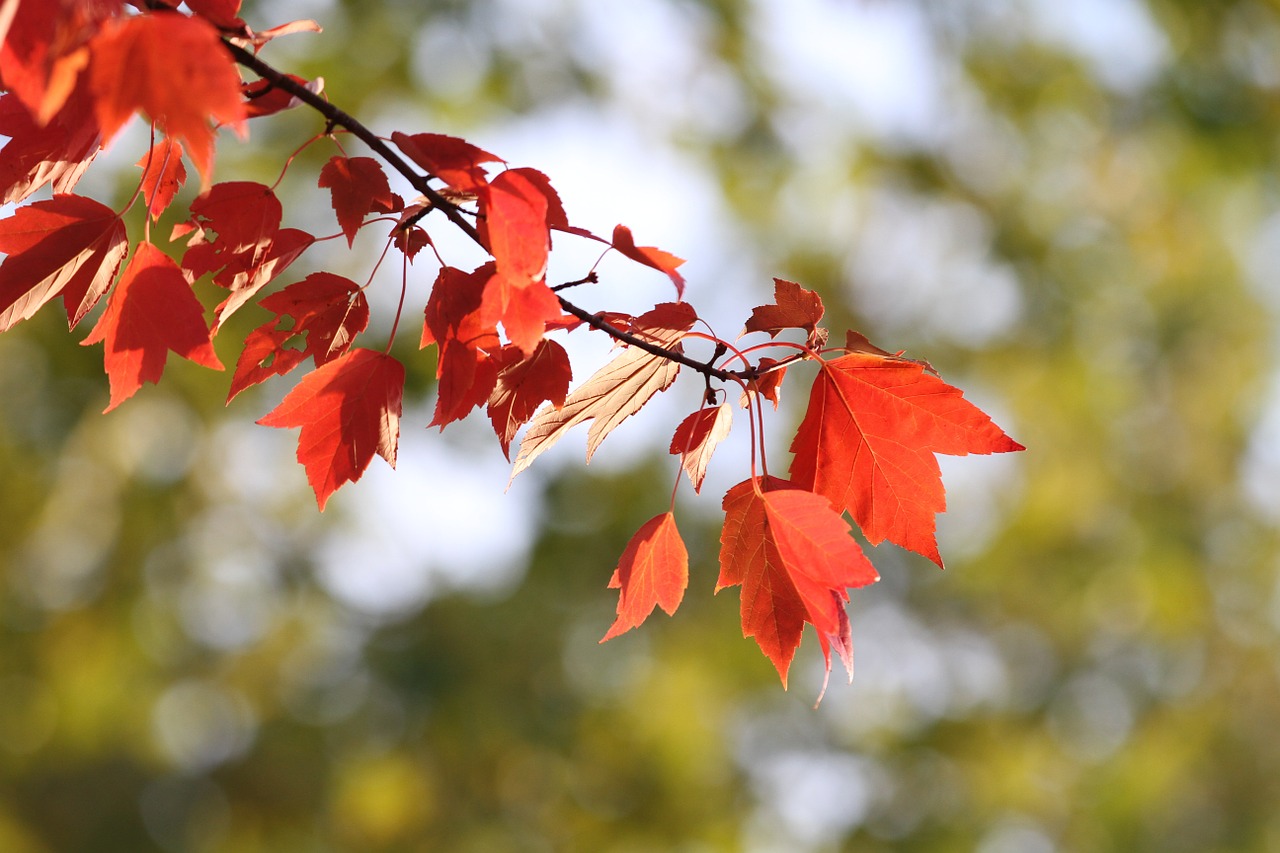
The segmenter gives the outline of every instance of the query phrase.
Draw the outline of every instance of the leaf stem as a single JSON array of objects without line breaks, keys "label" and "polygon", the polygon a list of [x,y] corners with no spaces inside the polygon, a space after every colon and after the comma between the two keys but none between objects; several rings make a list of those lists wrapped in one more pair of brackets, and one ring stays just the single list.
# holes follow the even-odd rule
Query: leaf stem
[{"label": "leaf stem", "polygon": [[[465,212],[430,185],[427,175],[422,174],[359,120],[262,60],[253,52],[224,39],[224,44],[237,63],[251,70],[274,86],[288,93],[320,114],[330,127],[341,127],[356,136],[389,165],[468,237],[488,252],[488,248],[473,224],[464,216]],[[617,328],[602,318],[558,296],[562,308],[591,327],[627,344],[722,381],[731,381],[755,378],[755,372],[748,367],[745,371],[728,371],[691,358],[680,352],[663,347]]]}]

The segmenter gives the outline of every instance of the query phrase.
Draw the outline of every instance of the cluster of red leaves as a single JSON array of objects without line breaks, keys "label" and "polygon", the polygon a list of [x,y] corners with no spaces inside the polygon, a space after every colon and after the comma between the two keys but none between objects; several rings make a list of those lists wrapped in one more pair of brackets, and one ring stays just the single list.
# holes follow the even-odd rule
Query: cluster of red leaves
[{"label": "cluster of red leaves", "polygon": [[[923,363],[891,354],[850,332],[843,347],[828,348],[818,294],[778,279],[773,302],[753,309],[743,333],[765,333],[772,342],[746,350],[694,329],[700,318],[686,301],[665,302],[638,316],[585,312],[563,298],[545,279],[554,233],[592,241],[667,276],[682,300],[681,258],[637,243],[622,224],[606,239],[571,223],[548,178],[452,136],[395,132],[379,159],[335,154],[317,177],[349,246],[368,225],[385,223],[388,243],[410,261],[432,241],[420,220],[444,203],[491,258],[473,270],[443,261],[425,299],[420,347],[436,347],[437,401],[431,425],[442,428],[483,406],[505,455],[523,428],[513,477],[580,423],[588,421],[587,460],[612,430],[673,384],[683,365],[703,371],[708,385],[703,404],[677,426],[669,446],[696,491],[702,488],[709,460],[732,426],[732,406],[710,390],[710,381],[736,383],[762,453],[761,399],[777,404],[788,365],[803,360],[818,366],[805,415],[793,440],[790,480],[755,472],[726,493],[717,590],[740,585],[742,629],[774,664],[784,683],[806,622],[814,626],[829,672],[831,648],[851,667],[849,590],[874,582],[878,575],[852,535],[851,518],[872,545],[888,540],[940,563],[933,520],[946,506],[936,455],[1015,451],[1021,447]],[[364,285],[322,270],[261,296],[318,238],[283,224],[283,208],[272,187],[249,181],[211,183],[218,127],[246,135],[247,120],[306,102],[320,87],[294,77],[242,82],[231,47],[256,50],[279,34],[319,29],[304,20],[256,33],[239,18],[240,0],[171,0],[6,0],[0,7],[0,132],[10,138],[0,151],[0,186],[6,202],[27,202],[0,223],[0,332],[60,297],[72,329],[106,297],[106,305],[84,344],[102,343],[112,410],[163,373],[169,351],[209,368],[222,369],[212,342],[229,317],[252,301],[274,317],[248,333],[231,377],[228,398],[310,361],[313,367],[259,424],[300,430],[297,454],[321,509],[337,488],[360,478],[376,453],[395,466],[406,369],[388,350],[353,346],[371,320]],[[617,615],[604,640],[641,625],[656,606],[673,614],[688,584],[688,555],[670,508],[645,524],[629,543],[608,585],[619,591]],[[72,192],[97,153],[135,113],[145,115],[158,139],[141,158],[138,191],[122,212]],[[571,392],[572,368],[566,350],[549,336],[584,326],[613,336],[622,351]],[[151,226],[173,205],[187,179],[184,157],[200,172],[201,190],[164,249],[151,242]],[[140,198],[146,209],[145,234],[130,257],[124,214]],[[394,191],[383,164],[390,164],[426,195],[410,204]],[[196,288],[204,281],[225,291],[209,320]],[[705,363],[684,356],[692,341],[713,342],[717,352]],[[324,113],[329,123],[354,131],[350,117]],[[784,359],[754,353],[771,345],[790,351]],[[803,343],[773,342],[784,331],[803,335]],[[53,197],[27,201],[46,185]]]}]

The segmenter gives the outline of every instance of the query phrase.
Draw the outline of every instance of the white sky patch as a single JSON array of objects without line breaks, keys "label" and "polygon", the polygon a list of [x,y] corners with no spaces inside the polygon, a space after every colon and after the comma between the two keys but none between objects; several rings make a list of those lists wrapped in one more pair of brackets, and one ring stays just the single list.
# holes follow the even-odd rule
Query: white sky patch
[{"label": "white sky patch", "polygon": [[340,489],[330,502],[342,509],[342,523],[323,534],[316,552],[321,583],[346,604],[374,615],[392,616],[420,608],[434,594],[456,588],[479,590],[500,587],[517,575],[532,544],[535,524],[533,502],[504,494],[510,470],[500,452],[487,452],[482,448],[454,447],[436,431],[422,428],[431,416],[426,410],[411,412],[403,419],[397,471],[376,459],[359,482]]},{"label": "white sky patch", "polygon": [[788,845],[800,844],[805,849],[833,844],[868,818],[877,791],[884,785],[884,771],[867,759],[835,753],[795,751],[760,757],[750,771],[759,801],[778,816],[788,831]]},{"label": "white sky patch", "polygon": [[745,96],[734,76],[712,52],[708,22],[696,6],[670,3],[665,0],[633,0],[627,3],[603,3],[579,0],[583,38],[573,47],[585,62],[602,70],[613,90],[613,98],[645,122],[694,127],[699,134],[719,135],[740,127],[747,119]]},{"label": "white sky patch", "polygon": [[1253,428],[1247,449],[1239,464],[1239,476],[1245,496],[1256,509],[1272,520],[1280,521],[1280,374],[1273,378],[1266,406],[1261,417]]},{"label": "white sky patch", "polygon": [[1137,0],[1027,0],[1032,22],[1032,35],[1042,41],[1069,50],[1088,63],[1092,72],[1099,81],[1116,91],[1134,93],[1153,82],[1168,60],[1169,46],[1162,32],[1152,20],[1145,4]]},{"label": "white sky patch", "polygon": [[1022,311],[1022,298],[1014,270],[991,255],[991,227],[981,212],[963,203],[931,199],[892,189],[871,192],[866,213],[849,265],[848,280],[856,304],[866,313],[885,341],[906,333],[919,338],[937,338],[972,347],[982,346],[1013,326]]},{"label": "white sky patch", "polygon": [[785,110],[778,128],[803,151],[816,141],[841,136],[832,129],[850,125],[870,135],[886,139],[916,141],[931,138],[941,110],[941,90],[938,51],[923,15],[914,5],[895,3],[868,3],[833,0],[793,0],[789,2],[758,2],[753,33],[765,56],[761,66],[773,70],[776,82],[791,101],[791,109]]}]

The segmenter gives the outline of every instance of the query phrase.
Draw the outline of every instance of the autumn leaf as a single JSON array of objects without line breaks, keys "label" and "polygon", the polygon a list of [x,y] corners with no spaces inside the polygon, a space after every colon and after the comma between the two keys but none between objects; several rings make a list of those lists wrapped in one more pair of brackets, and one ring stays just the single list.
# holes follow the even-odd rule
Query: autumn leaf
[{"label": "autumn leaf", "polygon": [[774,337],[784,330],[792,328],[800,329],[808,333],[808,346],[815,349],[826,343],[826,331],[816,325],[826,311],[817,293],[806,289],[794,282],[775,278],[775,303],[768,305],[756,307],[744,327],[743,334],[754,332],[765,332]]},{"label": "autumn leaf", "polygon": [[765,356],[760,358],[756,366],[759,376],[749,380],[740,397],[740,405],[745,408],[752,404],[753,395],[758,394],[771,402],[776,412],[780,403],[780,389],[787,372],[787,367],[778,367],[779,361],[770,357]]},{"label": "autumn leaf", "polygon": [[466,193],[476,192],[488,182],[482,163],[501,162],[500,158],[460,138],[434,133],[406,134],[394,131],[391,139],[407,156],[430,173],[444,181],[455,190]]},{"label": "autumn leaf", "polygon": [[109,300],[105,311],[83,344],[105,343],[105,368],[110,382],[110,401],[105,411],[110,411],[134,394],[144,382],[157,383],[161,377],[170,351],[204,366],[220,370],[222,366],[212,346],[210,332],[203,318],[203,307],[192,291],[178,266],[170,257],[150,243],[142,242],[139,246]]},{"label": "autumn leaf", "polygon": [[0,135],[10,137],[0,151],[0,202],[9,203],[22,201],[48,183],[56,194],[70,193],[96,156],[101,139],[97,123],[94,118],[86,86],[80,84],[71,94],[62,110],[42,127],[14,94],[0,95]]},{"label": "autumn leaf", "polygon": [[794,455],[790,473],[794,484],[827,497],[839,510],[848,510],[873,546],[886,539],[942,565],[935,537],[935,515],[945,509],[945,494],[935,453],[958,455],[1019,451],[1023,449],[957,390],[926,370],[923,363],[858,351],[822,364],[811,391],[808,406],[791,448]]},{"label": "autumn leaf", "polygon": [[683,259],[654,247],[641,247],[636,245],[630,229],[623,225],[617,225],[613,231],[612,246],[618,251],[629,258],[666,274],[675,286],[678,296],[683,295],[684,285],[683,277],[676,269],[684,263]]},{"label": "autumn leaf", "polygon": [[377,212],[387,213],[396,209],[396,199],[390,188],[386,175],[378,161],[369,157],[347,157],[335,156],[321,169],[318,185],[331,190],[331,202],[343,233],[351,246],[366,214]]},{"label": "autumn leaf", "polygon": [[407,228],[397,227],[393,233],[393,243],[407,258],[411,264],[419,252],[427,246],[432,245],[430,237],[424,229],[418,226],[411,226]]},{"label": "autumn leaf", "polygon": [[559,195],[551,185],[548,177],[543,173],[535,169],[526,167],[518,167],[507,171],[519,176],[534,186],[544,196],[546,203],[546,222],[549,228],[563,230],[569,227],[568,220]]},{"label": "autumn leaf", "polygon": [[[241,83],[241,93],[243,97],[246,118],[258,118],[271,115],[296,106],[302,103],[296,96],[265,79],[260,79],[254,81]],[[310,81],[293,74],[285,74],[286,78],[316,94],[323,92],[323,78],[317,78]]]},{"label": "autumn leaf", "polygon": [[166,138],[155,144],[135,165],[144,169],[142,184],[143,195],[151,220],[157,219],[172,202],[177,193],[186,180],[186,171],[182,161],[182,148],[180,142]]},{"label": "autumn leaf", "polygon": [[306,359],[303,350],[287,346],[296,336],[292,329],[278,329],[275,321],[271,321],[250,332],[247,336],[235,368],[226,400],[228,404],[242,392],[274,376],[285,375]]},{"label": "autumn leaf", "polygon": [[90,84],[95,97],[96,115],[104,137],[110,140],[135,111],[145,112],[166,135],[181,140],[206,186],[211,176],[214,151],[214,131],[210,123],[225,123],[244,135],[245,108],[240,93],[240,79],[231,56],[223,46],[217,28],[200,18],[166,12],[118,18],[105,22],[91,42]]},{"label": "autumn leaf", "polygon": [[543,339],[527,358],[519,348],[513,345],[502,349],[495,385],[488,399],[487,412],[506,458],[510,460],[509,447],[518,430],[529,421],[544,402],[549,402],[557,409],[564,405],[572,375],[570,360],[564,348],[554,341]]},{"label": "autumn leaf", "polygon": [[[213,185],[194,200],[190,207],[190,224],[206,231],[212,231],[217,237],[210,242],[214,251],[223,257],[215,259],[225,262],[227,255],[250,253],[263,254],[280,226],[284,212],[281,204],[271,188],[258,182],[248,181],[227,181]],[[210,264],[205,269],[192,269],[196,276],[216,269],[223,264]]]},{"label": "autumn leaf", "polygon": [[215,283],[229,290],[230,294],[215,310],[215,330],[266,285],[285,270],[316,238],[301,229],[281,229],[282,207],[271,188],[257,182],[237,181],[216,184],[191,203],[191,219],[174,230],[174,238],[189,234],[188,247],[182,259],[182,266],[192,280],[211,272]]},{"label": "autumn leaf", "polygon": [[244,21],[238,17],[241,4],[240,0],[185,0],[187,6],[195,13],[203,17],[219,28],[231,31],[239,31],[244,29]]},{"label": "autumn leaf", "polygon": [[431,425],[442,427],[466,416],[471,410],[487,401],[497,379],[497,367],[488,356],[502,347],[497,332],[495,315],[485,302],[486,291],[496,276],[493,263],[486,263],[469,274],[452,267],[443,267],[438,275],[424,312],[424,327],[420,347],[437,344],[439,351],[437,362],[437,404]]},{"label": "autumn leaf", "polygon": [[491,280],[485,296],[487,310],[498,317],[509,340],[527,354],[531,354],[543,337],[549,325],[558,321],[562,314],[559,298],[544,282],[531,283],[524,286],[514,286],[508,277],[496,274]]},{"label": "autumn leaf", "polygon": [[111,209],[92,199],[74,195],[56,195],[52,199],[36,202],[17,208],[11,216],[0,220],[0,251],[8,255],[0,267],[0,332],[35,314],[48,301],[60,295],[64,300],[69,326],[74,327],[108,290],[128,250],[126,230],[118,215]]},{"label": "autumn leaf", "polygon": [[276,408],[257,422],[262,425],[278,428],[301,428],[297,456],[315,493],[319,509],[323,510],[331,494],[345,483],[357,481],[367,468],[376,452],[395,468],[404,381],[404,366],[386,353],[357,348],[307,374]]},{"label": "autumn leaf", "polygon": [[687,417],[677,428],[670,444],[669,453],[681,456],[681,465],[695,488],[695,492],[699,492],[705,476],[706,468],[716,447],[729,434],[732,418],[732,410],[727,402],[719,406],[703,408]]},{"label": "autumn leaf", "polygon": [[673,513],[668,511],[646,522],[629,542],[607,587],[620,590],[616,619],[600,642],[604,642],[641,625],[659,605],[668,615],[673,615],[681,602],[688,583],[688,558],[687,551],[677,529]]},{"label": "autumn leaf", "polygon": [[[679,365],[663,357],[651,354],[637,347],[628,347],[624,352],[602,368],[569,395],[562,408],[544,407],[533,419],[521,442],[520,450],[513,467],[512,479],[573,427],[587,420],[594,420],[589,430],[586,456],[588,462],[604,438],[625,419],[639,410],[657,393],[670,386],[678,374]],[[645,339],[664,348],[680,351],[680,341],[696,321],[696,312],[686,303],[665,303],[636,319],[632,330]]]},{"label": "autumn leaf", "polygon": [[498,274],[504,276],[512,287],[519,288],[541,281],[545,274],[550,245],[549,228],[547,222],[548,200],[542,189],[519,170],[509,169],[496,176],[487,186],[480,188],[479,195],[485,235],[496,264]]},{"label": "autumn leaf", "polygon": [[[249,334],[234,373],[227,402],[244,390],[273,376],[286,374],[309,356],[318,367],[345,353],[355,337],[367,327],[370,315],[367,299],[359,285],[347,278],[326,272],[317,272],[261,300],[259,305],[276,314],[276,318],[262,325]],[[301,348],[287,346],[300,340]]]},{"label": "autumn leaf", "polygon": [[81,72],[90,59],[85,43],[103,21],[124,11],[120,0],[26,0],[22,2],[7,1],[1,14],[8,25],[0,42],[0,76],[3,80],[3,87],[22,100],[38,125],[47,125],[52,117],[64,109],[68,96],[77,85]]},{"label": "autumn leaf", "polygon": [[726,515],[721,538],[720,571],[716,591],[741,584],[740,613],[744,637],[753,637],[767,658],[775,665],[785,689],[789,667],[799,645],[805,622],[814,625],[830,672],[829,648],[834,644],[843,659],[851,644],[844,606],[849,599],[847,590],[876,582],[878,575],[851,535],[849,525],[825,498],[776,477],[746,479],[729,490],[722,502]]}]

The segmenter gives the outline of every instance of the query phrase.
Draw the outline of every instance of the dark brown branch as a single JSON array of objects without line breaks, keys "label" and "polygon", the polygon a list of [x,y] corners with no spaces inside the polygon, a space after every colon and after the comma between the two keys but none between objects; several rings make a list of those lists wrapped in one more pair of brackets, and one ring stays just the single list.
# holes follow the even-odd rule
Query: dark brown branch
[{"label": "dark brown branch", "polygon": [[254,53],[232,43],[227,43],[228,48],[237,62],[253,71],[276,87],[287,92],[320,113],[330,127],[342,127],[356,136],[393,168],[407,179],[413,187],[474,241],[483,247],[483,243],[474,226],[464,218],[458,207],[446,199],[428,183],[427,178],[362,123],[325,99],[263,61]]},{"label": "dark brown branch", "polygon": [[[340,127],[352,133],[408,181],[410,185],[476,243],[488,251],[476,228],[464,217],[463,212],[428,184],[428,178],[409,163],[360,121],[262,60],[254,53],[230,42],[225,42],[235,61],[254,72],[274,86],[288,93],[318,112],[325,120],[329,128]],[[756,370],[732,371],[716,368],[712,362],[700,362],[680,352],[657,345],[643,338],[617,328],[600,317],[557,295],[562,309],[590,326],[622,342],[697,371],[710,378],[726,381],[756,378]]]}]

